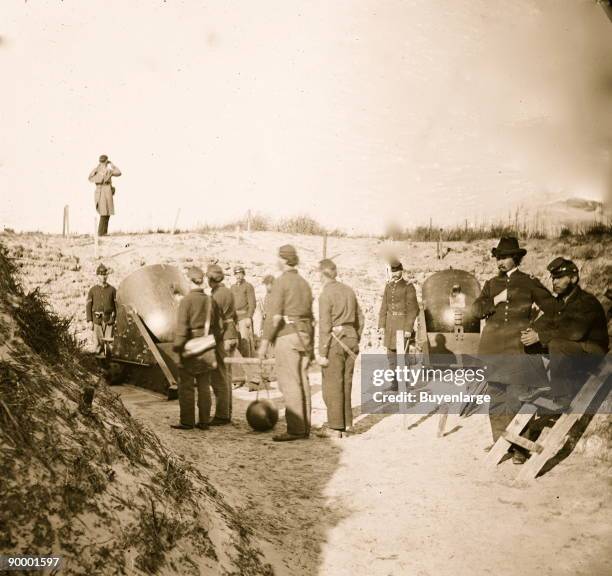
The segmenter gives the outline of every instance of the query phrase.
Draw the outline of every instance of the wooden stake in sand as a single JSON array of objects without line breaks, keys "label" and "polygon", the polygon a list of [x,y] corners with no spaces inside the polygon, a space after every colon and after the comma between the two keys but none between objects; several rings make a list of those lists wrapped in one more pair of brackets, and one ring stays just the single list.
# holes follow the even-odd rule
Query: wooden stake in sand
[{"label": "wooden stake in sand", "polygon": [[174,235],[176,231],[177,227],[177,225],[181,209],[179,208],[176,213],[171,233]]},{"label": "wooden stake in sand", "polygon": [[62,233],[63,237],[67,237],[70,235],[69,224],[69,205],[65,205],[64,207],[63,214],[63,226]]},{"label": "wooden stake in sand", "polygon": [[251,231],[251,212],[250,208],[247,212],[247,233],[250,233]]},{"label": "wooden stake in sand", "polygon": [[327,245],[328,235],[326,231],[323,236],[323,242],[322,255],[322,259],[326,259],[327,257]]}]

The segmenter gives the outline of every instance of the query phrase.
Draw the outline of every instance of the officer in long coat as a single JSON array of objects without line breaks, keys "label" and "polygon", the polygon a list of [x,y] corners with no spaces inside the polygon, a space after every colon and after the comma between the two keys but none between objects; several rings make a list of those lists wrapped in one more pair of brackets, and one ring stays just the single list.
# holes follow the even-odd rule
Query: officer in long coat
[{"label": "officer in long coat", "polygon": [[308,283],[298,272],[297,267],[299,260],[296,250],[292,245],[284,245],[279,250],[278,266],[282,273],[274,282],[270,298],[269,314],[264,326],[264,333],[258,352],[259,359],[265,359],[270,341],[275,343],[276,369],[279,386],[285,400],[287,432],[273,437],[274,441],[290,441],[308,438],[310,433],[311,400],[308,367],[313,356],[313,338],[314,322],[312,308],[312,292]]},{"label": "officer in long coat", "polygon": [[108,232],[108,226],[111,215],[114,215],[114,204],[113,197],[115,192],[112,182],[112,177],[116,177],[121,176],[121,172],[118,167],[111,163],[106,155],[99,156],[99,163],[90,173],[88,179],[96,185],[95,194],[95,201],[96,209],[100,216],[98,228],[98,236],[105,236]]},{"label": "officer in long coat", "polygon": [[341,437],[351,428],[353,419],[351,402],[352,382],[356,356],[359,352],[359,344],[364,324],[364,317],[353,289],[337,280],[337,268],[332,259],[324,259],[318,264],[323,286],[319,299],[319,356],[318,361],[322,368],[322,391],[327,410],[327,422],[317,434],[321,437]]},{"label": "officer in long coat", "polygon": [[592,294],[582,289],[579,284],[579,270],[573,261],[559,257],[549,263],[547,268],[551,275],[557,305],[553,314],[546,314],[536,321],[533,329],[528,329],[522,336],[523,345],[530,346],[540,343],[546,347],[550,355],[550,384],[553,390],[547,390],[545,386],[535,391],[536,393],[520,398],[524,401],[529,401],[542,392],[551,397],[560,408],[567,407],[588,376],[589,372],[595,370],[609,349],[609,340],[605,312],[599,300]]},{"label": "officer in long coat", "polygon": [[493,396],[489,411],[492,432],[494,440],[503,432],[520,407],[519,395],[525,392],[529,386],[540,387],[545,377],[543,365],[539,356],[525,354],[525,347],[521,341],[522,332],[528,328],[536,316],[533,309],[534,303],[542,312],[551,314],[555,307],[555,301],[552,295],[538,279],[521,271],[518,267],[526,252],[515,237],[501,237],[497,247],[492,249],[492,255],[496,258],[499,271],[498,275],[486,281],[480,294],[473,304],[473,313],[478,318],[487,320],[481,335],[478,354],[487,366],[488,392]]},{"label": "officer in long coat", "polygon": [[[378,329],[384,331],[384,345],[387,349],[387,355],[390,367],[394,371],[397,365],[396,334],[397,330],[403,330],[407,339],[413,331],[415,321],[419,313],[419,309],[415,287],[403,278],[403,265],[397,260],[390,263],[391,271],[391,280],[386,284],[379,313]],[[397,382],[394,380],[394,388],[397,388]]]}]

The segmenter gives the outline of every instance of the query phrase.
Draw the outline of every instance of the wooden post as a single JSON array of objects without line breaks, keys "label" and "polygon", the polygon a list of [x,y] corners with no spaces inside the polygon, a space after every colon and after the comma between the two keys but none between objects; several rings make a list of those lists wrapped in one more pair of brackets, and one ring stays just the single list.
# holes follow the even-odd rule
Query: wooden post
[{"label": "wooden post", "polygon": [[437,244],[437,258],[439,261],[442,257],[441,243],[442,233],[442,228],[439,229]]},{"label": "wooden post", "polygon": [[63,237],[67,237],[70,235],[69,224],[69,205],[65,205],[64,207],[63,216],[63,228],[62,233]]},{"label": "wooden post", "polygon": [[323,236],[323,243],[322,254],[322,258],[325,259],[327,258],[327,244],[328,236],[326,231]]},{"label": "wooden post", "polygon": [[97,217],[94,217],[94,257],[97,259],[99,255],[99,248],[98,229],[98,221]]},{"label": "wooden post", "polygon": [[251,212],[250,208],[247,212],[247,233],[250,233],[251,231]]},{"label": "wooden post", "polygon": [[180,213],[181,209],[179,208],[176,213],[172,229],[172,234],[175,234]]}]

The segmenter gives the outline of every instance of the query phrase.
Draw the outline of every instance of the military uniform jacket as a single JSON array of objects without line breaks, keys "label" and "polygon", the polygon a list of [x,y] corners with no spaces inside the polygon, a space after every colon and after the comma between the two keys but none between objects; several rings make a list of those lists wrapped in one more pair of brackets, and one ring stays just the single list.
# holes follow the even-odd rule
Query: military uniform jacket
[{"label": "military uniform jacket", "polygon": [[231,286],[231,291],[234,298],[234,304],[238,320],[241,320],[245,318],[252,318],[255,311],[256,305],[255,291],[253,286],[249,282],[243,281]]},{"label": "military uniform jacket", "polygon": [[339,339],[346,337],[355,338],[359,341],[363,330],[364,322],[364,317],[353,289],[339,281],[333,280],[325,284],[319,298],[319,351],[321,356],[327,357],[332,340],[332,329]]},{"label": "military uniform jacket", "polygon": [[212,299],[216,302],[223,324],[223,340],[238,339],[240,338],[236,325],[237,319],[234,304],[234,299],[231,291],[222,283],[216,286],[212,290]]},{"label": "military uniform jacket", "polygon": [[311,335],[313,328],[313,321],[312,304],[313,300],[311,288],[306,280],[294,269],[283,272],[274,282],[270,295],[269,307],[266,312],[266,319],[264,323],[264,331],[263,338],[271,342],[277,337],[295,333],[295,328],[282,320],[279,327],[275,326],[274,318],[279,316],[294,322],[294,326],[300,331]]},{"label": "military uniform jacket", "polygon": [[[555,309],[556,303],[554,298],[538,279],[517,269],[509,275],[499,275],[486,281],[480,294],[471,307],[476,318],[486,319],[486,324],[481,335],[479,350],[479,355],[486,355],[522,353],[526,350],[520,341],[521,331],[529,327],[536,315],[533,310],[534,303],[546,314],[551,314]],[[501,302],[496,306],[493,301],[494,297],[501,293],[504,289],[508,289],[506,302]]]},{"label": "military uniform jacket", "polygon": [[98,285],[93,286],[89,291],[86,306],[87,321],[97,324],[102,324],[102,319],[95,313],[102,313],[104,321],[108,323],[114,321],[116,314],[116,289],[108,283],[106,286]]},{"label": "military uniform jacket", "polygon": [[607,353],[609,346],[609,339],[605,312],[599,300],[593,295],[576,286],[566,299],[557,296],[556,303],[556,308],[553,314],[545,315],[534,324],[541,343],[547,345],[553,337],[583,343],[587,350],[595,351],[599,350],[603,354]]},{"label": "military uniform jacket", "polygon": [[212,306],[209,333],[213,334],[217,343],[222,342],[223,329],[223,325],[217,304],[212,298],[206,295],[202,289],[193,289],[180,302],[178,310],[177,324],[174,343],[174,350],[178,351],[182,350],[186,342],[192,338],[204,335],[204,330],[206,322],[208,310],[208,306]]},{"label": "military uniform jacket", "polygon": [[399,280],[389,282],[385,287],[381,306],[379,314],[379,320],[378,327],[384,330],[384,346],[389,349],[396,350],[396,333],[399,329],[405,332],[412,332],[416,318],[419,312],[419,308],[415,289],[413,285],[400,278]]}]

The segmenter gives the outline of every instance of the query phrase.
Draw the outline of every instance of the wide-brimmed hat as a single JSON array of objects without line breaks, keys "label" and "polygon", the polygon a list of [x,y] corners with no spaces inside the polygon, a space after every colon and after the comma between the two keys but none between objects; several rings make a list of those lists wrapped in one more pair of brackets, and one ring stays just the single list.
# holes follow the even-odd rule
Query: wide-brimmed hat
[{"label": "wide-brimmed hat", "polygon": [[499,242],[497,247],[492,248],[492,255],[497,258],[504,258],[517,255],[520,256],[524,256],[527,252],[527,250],[519,247],[518,239],[515,237],[502,237]]}]

